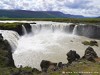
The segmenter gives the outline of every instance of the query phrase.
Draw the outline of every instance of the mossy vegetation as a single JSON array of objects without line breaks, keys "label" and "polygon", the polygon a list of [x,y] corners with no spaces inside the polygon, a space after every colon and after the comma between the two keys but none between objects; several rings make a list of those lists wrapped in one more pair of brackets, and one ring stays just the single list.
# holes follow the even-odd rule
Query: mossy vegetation
[{"label": "mossy vegetation", "polygon": [[0,29],[12,29],[16,28],[20,25],[23,25],[20,23],[15,23],[17,22],[13,23],[0,23]]},{"label": "mossy vegetation", "polygon": [[34,69],[33,69],[29,67],[19,68],[7,67],[3,67],[5,68],[0,68],[0,75],[37,75],[41,73],[40,71],[35,71],[34,73]]},{"label": "mossy vegetation", "polygon": [[98,62],[94,63],[86,60],[81,60],[78,62],[73,62],[69,67],[65,67],[62,69],[60,69],[56,71],[48,70],[48,72],[46,72],[46,73],[35,70],[29,67],[19,68],[5,67],[7,68],[0,68],[0,75],[14,75],[12,74],[21,75],[100,75],[100,63]]},{"label": "mossy vegetation", "polygon": [[96,41],[83,41],[82,44],[92,46],[98,46],[98,42]]}]

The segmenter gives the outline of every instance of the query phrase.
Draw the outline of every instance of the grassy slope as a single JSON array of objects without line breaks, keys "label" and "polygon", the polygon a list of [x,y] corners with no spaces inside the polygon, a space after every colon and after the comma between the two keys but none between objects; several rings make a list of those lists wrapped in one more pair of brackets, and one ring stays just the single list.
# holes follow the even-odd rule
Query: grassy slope
[{"label": "grassy slope", "polygon": [[[26,67],[21,69],[22,70],[20,71],[28,72],[32,73],[27,75],[80,75],[78,74],[83,75],[100,75],[100,63],[97,62],[95,63],[84,60],[79,61],[81,62],[74,62],[68,67],[66,67],[62,69],[60,69],[56,71],[48,70],[48,72],[46,73],[41,72],[43,73],[41,73],[32,71],[32,68]],[[19,71],[20,69],[20,68],[17,68],[7,67],[5,68],[0,68],[0,75],[10,75],[13,71],[14,73]],[[62,74],[64,71],[64,73],[67,72],[66,74]],[[23,75],[25,74],[21,74],[19,75]]]}]

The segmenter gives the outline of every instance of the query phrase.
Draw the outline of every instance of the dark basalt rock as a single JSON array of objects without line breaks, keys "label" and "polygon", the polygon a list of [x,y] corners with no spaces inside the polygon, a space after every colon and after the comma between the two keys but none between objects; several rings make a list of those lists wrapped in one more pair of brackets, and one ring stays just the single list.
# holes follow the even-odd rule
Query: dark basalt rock
[{"label": "dark basalt rock", "polygon": [[0,67],[15,67],[14,62],[12,56],[11,48],[7,40],[3,40],[3,38],[1,34],[0,35]]},{"label": "dark basalt rock", "polygon": [[100,39],[100,26],[94,25],[78,25],[77,28],[77,35],[85,36],[91,38],[93,38]]},{"label": "dark basalt rock", "polygon": [[11,29],[10,30],[16,31],[19,35],[23,35],[22,26],[22,24],[19,25],[15,27],[17,28]]},{"label": "dark basalt rock", "polygon": [[72,25],[66,25],[65,30],[65,32],[69,33],[73,33],[73,30],[75,26],[75,24],[70,24]]},{"label": "dark basalt rock", "polygon": [[97,58],[98,58],[97,54],[92,47],[88,47],[85,51],[85,53],[83,57],[82,58],[87,60],[90,61],[94,62],[96,57]]},{"label": "dark basalt rock", "polygon": [[31,26],[29,23],[25,23],[21,25],[24,25],[27,31],[27,33],[30,33],[32,31]]},{"label": "dark basalt rock", "polygon": [[92,46],[99,46],[97,41],[93,40],[95,41],[83,41],[82,44]]},{"label": "dark basalt rock", "polygon": [[63,66],[62,62],[59,62],[58,65],[59,68],[63,68]]},{"label": "dark basalt rock", "polygon": [[79,53],[78,55],[76,52],[76,51],[71,50],[66,54],[67,56],[68,63],[70,63],[71,65],[72,62],[77,60],[80,59]]},{"label": "dark basalt rock", "polygon": [[33,23],[29,23],[32,24],[36,24],[34,21]]},{"label": "dark basalt rock", "polygon": [[52,65],[54,69],[54,71],[57,65],[57,63],[53,63],[49,61],[45,60],[42,60],[41,64],[40,65],[41,68],[43,72],[47,72],[48,68],[49,69]]},{"label": "dark basalt rock", "polygon": [[90,41],[91,46],[98,46],[98,42],[96,41]]},{"label": "dark basalt rock", "polygon": [[68,64],[64,64],[61,62],[58,63],[58,68],[61,69],[68,66],[66,65]]},{"label": "dark basalt rock", "polygon": [[0,40],[3,40],[3,37],[1,33],[0,36]]}]

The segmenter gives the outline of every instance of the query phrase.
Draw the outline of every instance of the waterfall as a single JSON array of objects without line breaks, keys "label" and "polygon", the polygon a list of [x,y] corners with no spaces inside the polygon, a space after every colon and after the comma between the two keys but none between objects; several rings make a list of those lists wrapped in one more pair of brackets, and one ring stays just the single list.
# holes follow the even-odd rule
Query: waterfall
[{"label": "waterfall", "polygon": [[[56,60],[57,62],[62,61],[67,62],[65,61],[66,57],[64,56],[63,55],[67,55],[65,53],[67,48],[66,44],[70,44],[69,38],[71,41],[73,38],[71,34],[67,34],[70,29],[70,24],[64,23],[65,24],[61,23],[52,23],[46,24],[42,23],[40,24],[30,24],[30,25],[32,29],[31,33],[26,33],[28,32],[25,26],[23,24],[22,26],[22,30],[24,34],[24,35],[20,37],[17,32],[8,30],[0,30],[0,34],[1,32],[2,34],[4,38],[4,39],[8,40],[8,41],[10,44],[12,49],[14,62],[15,62],[16,67],[20,67],[18,66],[21,65],[24,67],[24,66],[28,66],[36,68],[40,70],[40,66],[39,66],[41,62],[43,59],[48,60]],[[75,27],[73,31],[74,31],[76,27]],[[64,60],[62,59],[65,58]],[[61,56],[62,54],[62,57]]]},{"label": "waterfall", "polygon": [[30,24],[32,29],[32,33],[35,34],[37,34],[41,29],[41,24]]},{"label": "waterfall", "polygon": [[[77,29],[78,29],[77,27],[79,26],[75,25],[75,27],[70,24],[64,23],[65,24],[61,23],[53,23],[55,22],[48,23],[44,23],[40,22],[39,24],[38,22],[35,24],[30,24],[32,29],[32,32],[30,33],[26,33],[28,32],[25,26],[23,25],[22,24],[23,33],[25,34],[20,37],[18,33],[14,31],[6,30],[0,30],[0,33],[3,35],[4,39],[8,40],[8,41],[10,44],[12,48],[14,62],[17,68],[18,67],[20,66],[18,65],[22,65],[23,67],[27,66],[39,69],[40,70],[41,70],[40,65],[41,61],[43,60],[47,60],[52,61],[57,63],[60,62],[66,63],[67,62],[66,57],[66,53],[70,51],[68,50],[76,50],[81,56],[81,58],[84,54],[84,50],[85,50],[87,46],[85,46],[82,44],[81,43],[86,40],[92,40],[90,39],[85,37],[79,36],[81,37],[77,36],[73,36],[77,34]],[[100,51],[98,51],[99,47],[97,47],[97,50],[95,46],[96,51],[97,51],[98,55],[100,55]],[[92,29],[90,28],[86,30]],[[85,29],[84,27],[84,29],[83,32]],[[82,27],[81,29],[83,29]],[[27,35],[29,36],[26,36]]]},{"label": "waterfall", "polygon": [[75,25],[74,30],[73,28],[73,33],[71,34],[76,35],[77,35],[77,29],[78,25]]},{"label": "waterfall", "polygon": [[26,34],[27,36],[27,31],[24,25],[22,25],[22,30],[25,36]]},{"label": "waterfall", "polygon": [[2,35],[5,41],[6,39],[9,43],[12,49],[12,52],[15,52],[13,51],[17,48],[18,42],[18,41],[20,37],[18,33],[14,31],[2,30],[0,30],[0,32]]},{"label": "waterfall", "polygon": [[[39,33],[40,32],[54,32],[58,31],[65,32],[67,33],[67,29],[66,31],[67,28],[68,30],[70,25],[66,24],[58,24],[54,23],[56,24],[30,24],[32,28],[32,33],[35,34]],[[24,30],[26,30],[25,28],[24,26]],[[25,31],[25,32],[26,32],[27,31]]]}]

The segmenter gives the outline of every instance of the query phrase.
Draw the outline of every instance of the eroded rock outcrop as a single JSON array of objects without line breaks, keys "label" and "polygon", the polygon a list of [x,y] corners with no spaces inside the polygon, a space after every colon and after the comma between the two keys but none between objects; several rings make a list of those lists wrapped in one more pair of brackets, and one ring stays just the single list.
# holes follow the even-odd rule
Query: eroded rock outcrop
[{"label": "eroded rock outcrop", "polygon": [[40,65],[41,68],[43,72],[47,72],[47,71],[49,68],[53,70],[55,70],[57,65],[57,63],[54,63],[46,60],[42,60],[41,64]]},{"label": "eroded rock outcrop", "polygon": [[15,67],[14,64],[14,62],[12,56],[11,48],[7,40],[3,40],[2,34],[0,34],[0,67]]},{"label": "eroded rock outcrop", "polygon": [[92,47],[88,47],[85,51],[85,53],[83,57],[82,58],[87,60],[90,61],[94,62],[96,57],[97,58],[98,58],[97,54]]},{"label": "eroded rock outcrop", "polygon": [[23,24],[26,29],[28,34],[29,33],[32,31],[31,26],[29,23],[23,23],[22,26]]},{"label": "eroded rock outcrop", "polygon": [[75,26],[75,24],[70,24],[72,25],[66,25],[65,30],[67,33],[71,33],[72,35],[73,31],[73,30]]},{"label": "eroded rock outcrop", "polygon": [[67,56],[68,63],[70,63],[71,65],[72,62],[77,60],[80,59],[80,55],[75,52],[77,51],[71,50],[66,54]]},{"label": "eroded rock outcrop", "polygon": [[100,39],[100,26],[94,25],[78,25],[77,28],[77,32],[76,30],[77,34],[78,35],[85,36],[91,38],[93,38]]}]

